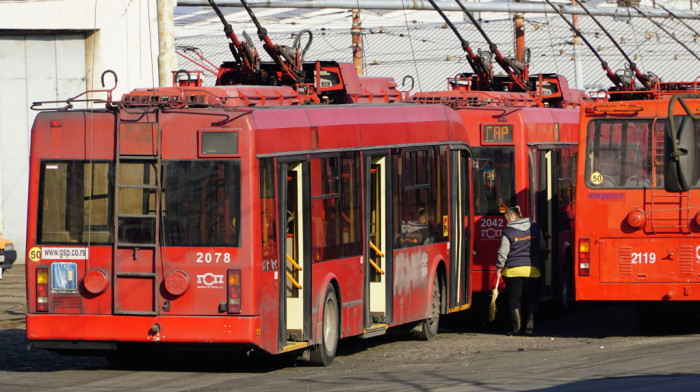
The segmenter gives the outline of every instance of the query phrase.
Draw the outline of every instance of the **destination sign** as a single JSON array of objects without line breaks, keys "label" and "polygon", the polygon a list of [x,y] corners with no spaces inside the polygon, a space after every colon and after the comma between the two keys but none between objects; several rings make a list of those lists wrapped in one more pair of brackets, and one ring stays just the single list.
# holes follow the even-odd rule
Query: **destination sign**
[{"label": "destination sign", "polygon": [[482,134],[482,144],[513,144],[513,124],[496,123],[494,124],[482,124],[481,128]]}]

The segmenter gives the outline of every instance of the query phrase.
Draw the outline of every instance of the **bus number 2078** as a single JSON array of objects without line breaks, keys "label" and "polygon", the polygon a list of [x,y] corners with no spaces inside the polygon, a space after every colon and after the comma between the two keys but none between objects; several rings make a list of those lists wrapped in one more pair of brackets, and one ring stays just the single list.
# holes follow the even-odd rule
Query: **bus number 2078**
[{"label": "bus number 2078", "polygon": [[231,259],[231,255],[228,253],[220,253],[218,252],[214,253],[206,252],[208,253],[201,252],[197,252],[197,258],[196,263],[205,263],[209,264],[213,262],[216,263],[222,262],[225,263],[230,263]]}]

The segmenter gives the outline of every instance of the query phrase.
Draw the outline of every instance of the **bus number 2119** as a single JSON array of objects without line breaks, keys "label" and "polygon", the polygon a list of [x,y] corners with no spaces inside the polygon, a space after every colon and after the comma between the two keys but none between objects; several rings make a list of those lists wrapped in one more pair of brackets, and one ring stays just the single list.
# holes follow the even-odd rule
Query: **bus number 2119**
[{"label": "bus number 2119", "polygon": [[653,252],[635,252],[637,253],[632,253],[632,257],[631,264],[654,264],[656,261],[656,254]]}]

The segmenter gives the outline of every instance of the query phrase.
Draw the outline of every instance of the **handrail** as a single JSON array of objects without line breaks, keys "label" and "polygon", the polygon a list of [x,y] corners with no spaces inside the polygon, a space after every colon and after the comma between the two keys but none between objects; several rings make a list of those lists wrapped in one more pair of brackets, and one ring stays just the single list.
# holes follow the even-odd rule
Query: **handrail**
[{"label": "handrail", "polygon": [[286,257],[289,262],[298,270],[302,270],[302,268],[287,254],[286,253]]},{"label": "handrail", "polygon": [[[30,108],[32,110],[68,110],[73,108],[73,103],[84,102],[105,103],[110,104],[112,101],[112,92],[117,88],[118,80],[116,73],[111,70],[105,70],[101,76],[101,83],[103,88],[105,87],[105,74],[111,74],[114,78],[114,86],[110,89],[104,89],[87,90],[71,98],[65,100],[47,101],[41,101],[33,102]],[[78,98],[91,93],[96,93],[99,92],[105,92],[107,96],[107,100],[92,98],[78,100]],[[63,107],[47,108],[40,108],[43,104],[56,103],[62,103],[64,102],[67,104]]]},{"label": "handrail", "polygon": [[286,276],[297,289],[301,289],[302,287],[291,275],[289,272],[286,272]]},{"label": "handrail", "polygon": [[[381,269],[379,265],[374,262],[370,257],[368,260],[370,264],[378,273],[383,275],[384,271]],[[369,244],[370,248],[376,252],[379,257],[385,257],[384,253],[375,245],[370,241]]]},{"label": "handrail", "polygon": [[383,252],[378,248],[377,248],[370,240],[369,245],[380,257],[384,257],[385,256]]},{"label": "handrail", "polygon": [[369,259],[368,259],[370,264],[376,269],[379,274],[383,275],[384,273],[384,272],[373,260]]}]

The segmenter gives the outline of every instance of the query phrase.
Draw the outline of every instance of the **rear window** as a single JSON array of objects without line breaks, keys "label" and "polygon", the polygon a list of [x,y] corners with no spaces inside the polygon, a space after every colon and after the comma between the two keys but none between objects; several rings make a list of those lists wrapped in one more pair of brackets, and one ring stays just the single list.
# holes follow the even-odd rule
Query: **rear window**
[{"label": "rear window", "polygon": [[38,221],[38,243],[45,244],[108,244],[112,242],[113,227],[111,214],[113,201],[111,189],[113,188],[113,165],[108,162],[66,161],[41,161]]}]

